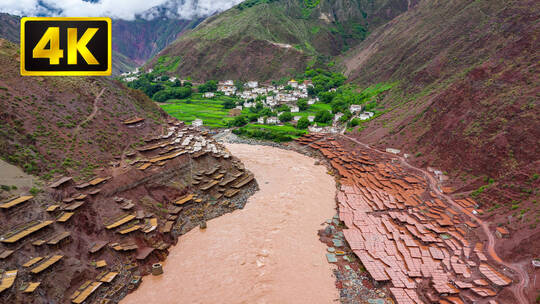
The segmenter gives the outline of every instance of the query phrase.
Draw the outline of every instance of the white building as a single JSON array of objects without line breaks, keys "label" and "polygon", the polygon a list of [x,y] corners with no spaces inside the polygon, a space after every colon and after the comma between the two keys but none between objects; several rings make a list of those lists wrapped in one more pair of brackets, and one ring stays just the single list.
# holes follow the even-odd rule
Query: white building
[{"label": "white building", "polygon": [[309,99],[307,102],[308,105],[312,105],[315,104],[316,100],[314,99]]},{"label": "white building", "polygon": [[362,105],[358,105],[355,104],[351,105],[349,109],[351,113],[356,113],[362,111]]},{"label": "white building", "polygon": [[299,107],[297,106],[292,106],[291,109],[291,113],[298,113],[299,111]]},{"label": "white building", "polygon": [[200,119],[196,119],[192,122],[192,126],[195,127],[199,127],[203,126],[203,121]]},{"label": "white building", "polygon": [[337,113],[336,115],[335,113],[334,120],[336,122],[345,114],[341,113]]},{"label": "white building", "polygon": [[290,86],[293,88],[297,88],[298,86],[298,82],[295,80],[293,79],[289,81],[288,84]]},{"label": "white building", "polygon": [[303,117],[301,116],[294,116],[293,119],[294,121],[298,121]]},{"label": "white building", "polygon": [[308,118],[309,122],[313,122],[315,118],[315,116],[308,116]]},{"label": "white building", "polygon": [[279,123],[279,119],[276,117],[268,117],[266,123],[269,124],[277,124]]},{"label": "white building", "polygon": [[251,89],[257,88],[258,86],[258,82],[256,81],[250,81],[246,83],[245,86]]},{"label": "white building", "polygon": [[372,112],[365,112],[361,114],[357,117],[361,120],[367,120],[374,116],[374,113]]},{"label": "white building", "polygon": [[245,102],[243,106],[246,108],[250,108],[254,106],[255,104],[252,102]]},{"label": "white building", "polygon": [[390,148],[386,148],[386,152],[389,153],[396,154],[396,155],[400,153],[400,150],[398,149]]},{"label": "white building", "polygon": [[221,81],[217,84],[220,86],[234,86],[234,81],[232,80],[227,80],[225,81]]},{"label": "white building", "polygon": [[264,117],[260,117],[257,119],[257,123],[260,124],[264,124]]},{"label": "white building", "polygon": [[244,108],[240,105],[238,106],[236,106],[235,109],[237,109],[241,110]]},{"label": "white building", "polygon": [[203,97],[206,98],[212,98],[216,95],[212,92],[207,92],[203,94]]}]

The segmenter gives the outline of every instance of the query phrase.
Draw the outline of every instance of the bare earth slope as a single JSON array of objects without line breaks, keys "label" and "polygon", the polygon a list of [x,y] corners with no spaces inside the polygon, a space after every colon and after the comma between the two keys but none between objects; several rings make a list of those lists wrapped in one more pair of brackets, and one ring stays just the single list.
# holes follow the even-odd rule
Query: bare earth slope
[{"label": "bare earth slope", "polygon": [[379,82],[398,82],[397,86],[382,101],[386,113],[364,125],[353,136],[384,149],[390,147],[402,149],[417,165],[434,167],[444,172],[450,179],[445,184],[454,197],[472,195],[478,201],[483,212],[480,217],[489,221],[491,230],[501,225],[509,229],[511,237],[498,243],[497,250],[501,258],[522,263],[532,272],[531,259],[537,257],[540,232],[539,178],[540,162],[537,147],[540,139],[539,74],[538,57],[540,25],[540,6],[537,1],[454,1],[420,1],[415,8],[404,13],[377,30],[357,47],[342,58],[341,65],[353,82],[365,86]]},{"label": "bare earth slope", "polygon": [[117,302],[140,284],[141,276],[149,273],[152,264],[166,258],[170,246],[176,243],[178,237],[205,221],[242,207],[256,186],[253,175],[223,147],[208,136],[168,116],[143,94],[129,89],[117,82],[104,78],[72,77],[20,77],[18,69],[18,46],[0,38],[0,158],[40,178],[32,184],[22,184],[12,178],[13,173],[0,171],[0,180],[8,184],[0,187],[0,303],[97,303]]}]

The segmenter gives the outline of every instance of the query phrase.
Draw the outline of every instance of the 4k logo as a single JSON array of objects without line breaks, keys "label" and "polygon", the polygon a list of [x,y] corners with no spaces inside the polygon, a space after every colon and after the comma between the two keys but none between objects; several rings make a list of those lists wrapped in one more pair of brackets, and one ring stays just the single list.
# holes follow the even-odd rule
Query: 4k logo
[{"label": "4k logo", "polygon": [[50,76],[106,76],[111,75],[111,18],[70,18],[26,17],[21,20],[21,76],[35,76],[39,75]]}]

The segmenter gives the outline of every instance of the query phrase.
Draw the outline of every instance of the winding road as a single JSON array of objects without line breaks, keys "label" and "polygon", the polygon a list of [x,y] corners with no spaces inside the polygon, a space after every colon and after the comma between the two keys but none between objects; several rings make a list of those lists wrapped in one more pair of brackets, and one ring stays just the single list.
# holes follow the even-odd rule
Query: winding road
[{"label": "winding road", "polygon": [[489,225],[477,217],[472,213],[458,204],[449,196],[443,193],[440,188],[440,185],[436,178],[427,171],[409,164],[404,157],[376,149],[349,136],[342,134],[343,137],[360,145],[371,151],[399,159],[401,164],[406,167],[422,174],[428,182],[430,189],[440,197],[444,198],[453,206],[467,215],[478,223],[483,230],[485,235],[488,237],[487,252],[495,261],[512,270],[518,275],[519,281],[509,287],[520,304],[527,304],[528,302],[525,292],[526,287],[529,283],[529,276],[523,267],[517,263],[511,263],[503,261],[497,254],[494,248],[495,246],[495,236],[489,229]]}]

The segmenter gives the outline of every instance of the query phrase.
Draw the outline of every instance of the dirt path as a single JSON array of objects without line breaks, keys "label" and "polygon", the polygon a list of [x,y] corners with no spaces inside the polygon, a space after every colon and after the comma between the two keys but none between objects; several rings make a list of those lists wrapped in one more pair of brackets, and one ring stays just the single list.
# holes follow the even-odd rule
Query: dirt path
[{"label": "dirt path", "polygon": [[511,285],[510,289],[521,304],[526,304],[529,303],[525,294],[525,289],[529,283],[529,276],[520,263],[511,263],[503,261],[497,254],[495,250],[495,236],[489,229],[489,225],[455,202],[452,198],[441,191],[439,181],[427,171],[409,164],[404,157],[379,150],[348,136],[344,135],[342,136],[374,152],[399,159],[402,165],[406,167],[422,174],[427,179],[430,189],[440,197],[444,198],[453,206],[477,222],[478,222],[484,233],[488,237],[487,252],[495,261],[511,269],[518,274],[519,281]]},{"label": "dirt path", "polygon": [[329,304],[340,298],[332,272],[332,265],[327,262],[325,254],[327,247],[319,239],[317,232],[323,228],[322,224],[335,215],[335,181],[326,171],[326,167],[314,165],[315,160],[299,153],[274,147],[242,144],[225,144],[231,153],[240,159],[256,177],[260,190],[250,197],[244,208],[208,221],[208,228],[204,230],[197,228],[180,237],[178,243],[172,248],[164,266],[164,275],[144,277],[142,285],[123,300],[121,304],[176,303],[248,303]]},{"label": "dirt path", "polygon": [[74,132],[74,135],[77,135],[80,131],[81,126],[86,123],[93,119],[97,113],[99,108],[98,107],[98,102],[100,98],[104,92],[105,88],[103,88],[99,93],[94,100],[93,105],[93,109],[91,113],[85,120],[78,124]]}]

